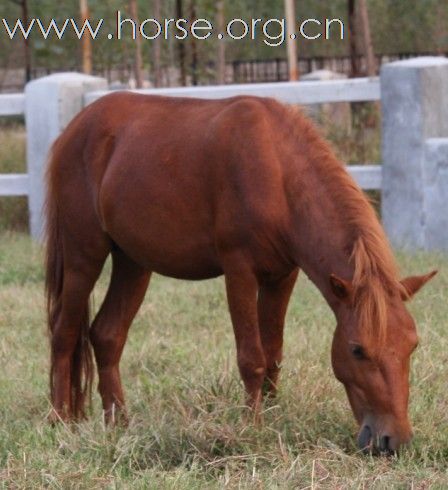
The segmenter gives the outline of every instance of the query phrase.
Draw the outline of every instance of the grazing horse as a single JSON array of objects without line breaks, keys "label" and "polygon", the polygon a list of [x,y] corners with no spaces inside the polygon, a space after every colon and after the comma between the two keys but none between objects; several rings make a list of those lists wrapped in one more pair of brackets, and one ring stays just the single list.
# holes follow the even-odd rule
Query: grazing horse
[{"label": "grazing horse", "polygon": [[[198,280],[225,275],[227,298],[236,340],[237,362],[250,405],[258,414],[263,394],[275,394],[282,355],[284,316],[300,268],[319,289],[336,316],[337,323],[332,350],[332,363],[336,377],[344,384],[353,412],[360,426],[358,441],[360,448],[392,452],[412,437],[408,418],[409,360],[417,344],[416,325],[403,304],[435,273],[399,280],[389,244],[372,207],[310,121],[304,115],[269,98],[239,97],[213,101],[113,93],[86,107],[70,124],[54,144],[47,174],[48,191],[46,209],[47,256],[46,281],[51,349],[51,395],[53,420],[79,418],[90,391],[93,373],[92,346],[98,370],[100,395],[108,422],[120,412],[125,419],[124,399],[118,366],[132,320],[141,305],[152,272],[179,279]],[[88,310],[89,296],[110,253],[113,264],[109,288],[96,318],[90,323]]]}]

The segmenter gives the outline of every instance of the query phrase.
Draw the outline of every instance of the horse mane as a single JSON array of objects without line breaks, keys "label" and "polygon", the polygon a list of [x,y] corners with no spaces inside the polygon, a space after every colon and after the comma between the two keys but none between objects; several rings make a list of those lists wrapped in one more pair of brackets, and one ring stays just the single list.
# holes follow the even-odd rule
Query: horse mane
[{"label": "horse mane", "polygon": [[376,336],[380,341],[384,341],[387,329],[387,306],[390,297],[400,292],[405,293],[399,281],[399,272],[389,242],[372,205],[364,193],[349,174],[335,154],[333,149],[313,123],[296,108],[286,107],[291,116],[292,129],[302,151],[307,157],[309,166],[318,173],[319,178],[341,211],[342,221],[347,228],[349,260],[354,269],[352,281],[353,292],[352,303],[357,313],[359,327],[369,338]]}]

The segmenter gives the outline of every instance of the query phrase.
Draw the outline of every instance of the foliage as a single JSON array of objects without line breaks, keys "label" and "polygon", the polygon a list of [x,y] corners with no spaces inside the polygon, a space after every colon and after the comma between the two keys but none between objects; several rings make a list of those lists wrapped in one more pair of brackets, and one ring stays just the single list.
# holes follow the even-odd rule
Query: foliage
[{"label": "foliage", "polygon": [[[375,51],[379,53],[416,52],[448,52],[448,37],[446,27],[448,20],[448,3],[433,0],[368,0]],[[129,38],[119,41],[107,39],[107,33],[115,31],[115,10],[127,11],[127,2],[123,0],[89,0],[92,19],[96,22],[101,18],[105,19],[104,35],[94,41],[94,65],[96,73],[107,74],[114,68],[129,73],[132,65],[133,41]],[[54,36],[45,42],[36,35],[31,40],[34,67],[55,70],[80,68],[80,43],[72,33],[59,42]],[[236,2],[226,1],[226,16],[228,20],[235,18],[280,18],[284,16],[282,0],[240,0]],[[255,41],[238,41],[226,40],[228,62],[237,59],[254,59],[285,58],[285,46],[267,47],[260,36]],[[297,5],[297,21],[309,18],[341,18],[347,27],[347,0],[324,1],[320,0],[301,0]],[[47,22],[53,17],[59,20],[70,17],[79,18],[79,1],[57,2],[50,0],[28,0],[30,18],[38,17]],[[299,56],[326,56],[348,54],[348,38],[343,41],[335,39],[328,41],[321,39],[313,41],[299,39]],[[201,83],[206,83],[212,80],[218,40],[214,36],[208,40],[195,43],[200,64],[199,71]],[[22,63],[18,54],[22,51],[20,39],[12,42],[3,34],[0,38],[0,66],[7,67]],[[176,49],[180,41],[171,39],[162,43],[162,66],[177,66]],[[204,17],[214,21],[216,14],[216,3],[211,0],[194,0],[198,18]],[[0,6],[0,16],[12,22],[20,16],[20,9],[15,1],[3,0]],[[153,60],[153,41],[143,41],[144,67],[151,73]],[[152,0],[139,0],[140,19],[153,17],[154,9]],[[164,0],[162,4],[162,17],[167,18],[175,17],[175,0]],[[188,18],[192,0],[183,0],[184,16]],[[187,51],[192,47],[187,41]]]}]

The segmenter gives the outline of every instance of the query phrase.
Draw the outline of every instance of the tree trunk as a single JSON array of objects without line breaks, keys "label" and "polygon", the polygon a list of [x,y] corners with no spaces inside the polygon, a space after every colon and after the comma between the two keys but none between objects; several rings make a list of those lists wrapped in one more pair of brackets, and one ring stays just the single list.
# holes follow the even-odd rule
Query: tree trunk
[{"label": "tree trunk", "polygon": [[[26,82],[30,81],[32,76],[31,55],[31,47],[29,38],[24,40],[25,54],[25,76]],[[24,25],[28,27],[28,0],[22,0],[22,16]]]},{"label": "tree trunk", "polygon": [[[90,74],[92,73],[92,50],[91,39],[89,35],[84,35],[81,40],[82,60],[82,69],[83,73]],[[80,5],[81,23],[84,24],[90,17],[89,9],[88,4],[88,0],[80,0]]]},{"label": "tree trunk", "polygon": [[[137,28],[135,44],[134,70],[135,75],[136,87],[141,89],[143,86],[142,53],[142,40]],[[137,0],[130,0],[129,4],[130,10],[130,14],[134,22],[138,23],[138,11]]]},{"label": "tree trunk", "polygon": [[[28,39],[23,38],[24,45],[25,69],[25,83],[29,82],[32,77],[31,49],[30,40],[28,36]],[[23,25],[26,29],[29,24],[28,13],[28,0],[12,0],[12,4],[13,3],[20,6],[21,10],[21,20]]]},{"label": "tree trunk", "polygon": [[351,77],[354,78],[360,76],[360,64],[359,55],[357,47],[357,25],[356,21],[355,0],[348,0],[348,11],[349,39],[350,52],[351,68]]},{"label": "tree trunk", "polygon": [[[198,85],[198,55],[196,39],[193,35],[191,38],[191,51],[192,61],[191,65],[192,81],[193,86]],[[190,0],[190,22],[192,23],[197,19],[196,10],[196,0]]]},{"label": "tree trunk", "polygon": [[285,0],[285,7],[287,27],[287,49],[288,55],[289,77],[289,81],[297,81],[299,77],[297,54],[297,45],[295,37],[293,39],[291,36],[295,35],[295,27],[296,23],[295,10],[295,4],[294,0]]},{"label": "tree trunk", "polygon": [[[217,65],[217,83],[221,85],[226,84],[226,69],[225,42],[223,38],[222,40],[218,40]],[[217,21],[218,33],[224,34],[225,30],[225,0],[218,0],[217,5]]]},{"label": "tree trunk", "polygon": [[[184,41],[178,39],[179,66],[180,64],[180,82],[182,86],[186,86],[187,82],[186,67],[186,57]],[[177,19],[183,18],[183,9],[182,0],[176,0],[176,15]]]},{"label": "tree trunk", "polygon": [[376,62],[374,54],[373,46],[370,28],[369,17],[367,5],[366,0],[359,0],[359,10],[363,34],[364,42],[364,52],[366,57],[367,67],[367,76],[376,76]]},{"label": "tree trunk", "polygon": [[[161,61],[161,38],[159,35],[154,41],[154,49],[153,53],[154,57],[154,86],[159,88],[162,84]],[[161,19],[161,0],[154,0],[154,16],[160,23]]]}]

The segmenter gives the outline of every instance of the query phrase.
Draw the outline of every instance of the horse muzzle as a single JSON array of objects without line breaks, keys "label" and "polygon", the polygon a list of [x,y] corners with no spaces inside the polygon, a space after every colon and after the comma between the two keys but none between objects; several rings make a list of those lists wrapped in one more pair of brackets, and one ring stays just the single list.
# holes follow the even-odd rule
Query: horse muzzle
[{"label": "horse muzzle", "polygon": [[358,435],[357,441],[359,449],[366,454],[381,455],[390,456],[398,454],[399,450],[410,442],[412,438],[412,434],[410,430],[403,434],[398,434],[390,430],[377,430],[374,425],[370,421],[363,423]]}]

